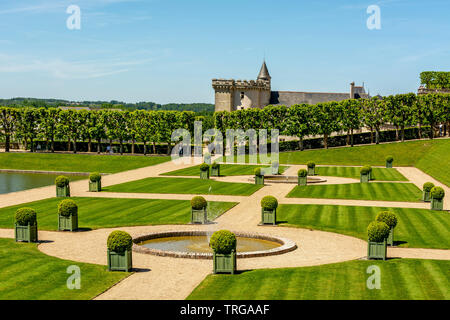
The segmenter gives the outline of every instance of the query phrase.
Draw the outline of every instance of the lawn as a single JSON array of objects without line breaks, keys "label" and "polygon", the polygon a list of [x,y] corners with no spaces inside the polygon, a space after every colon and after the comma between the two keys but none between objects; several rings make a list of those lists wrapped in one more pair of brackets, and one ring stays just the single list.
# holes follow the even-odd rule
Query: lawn
[{"label": "lawn", "polygon": [[[48,256],[39,251],[36,244],[15,243],[13,239],[0,239],[0,300],[86,300],[91,299],[104,292],[117,283],[129,275],[129,273],[119,272],[108,272],[106,267],[102,266],[64,260]],[[79,266],[81,273],[81,289],[70,290],[67,286],[68,278],[72,275],[67,273],[67,268],[72,265]]]},{"label": "lawn", "polygon": [[[316,175],[323,176],[345,177],[350,178],[360,179],[360,167],[316,167],[315,169]],[[379,168],[373,168],[372,175],[372,180],[381,181],[408,181],[402,174],[395,169]]]},{"label": "lawn", "polygon": [[335,199],[371,200],[384,201],[391,201],[412,202],[421,201],[422,192],[418,187],[411,183],[361,183],[330,185],[319,185],[297,186],[288,194],[287,198],[312,198]]},{"label": "lawn", "polygon": [[[256,168],[260,166],[250,165],[240,165],[220,164],[220,176],[236,176],[249,175],[253,175]],[[200,166],[195,166],[189,168],[168,172],[161,175],[165,176],[199,176],[200,172]],[[284,166],[280,166],[279,169],[280,174],[284,173],[284,171],[288,168]],[[263,166],[262,167],[266,168],[269,166]]]},{"label": "lawn", "polygon": [[404,247],[450,249],[450,213],[444,211],[440,212],[423,209],[403,208],[385,208],[329,205],[293,205],[281,204],[277,211],[278,219],[282,225],[287,226],[326,231],[347,235],[359,238],[363,240],[367,240],[367,228],[370,222],[374,221],[377,214],[385,209],[394,212],[398,218],[398,224],[395,230],[395,240],[398,246]]},{"label": "lawn", "polygon": [[[135,199],[93,198],[72,198],[77,204],[79,208],[79,227],[89,229],[109,228],[129,226],[158,225],[186,224],[190,222],[191,212],[190,202],[181,200],[157,200]],[[21,207],[29,207],[33,208],[37,211],[38,223],[39,230],[57,230],[58,224],[57,205],[63,199],[59,198],[48,199],[0,209],[0,228],[14,228],[14,215],[16,210]],[[209,218],[211,221],[236,205],[236,203],[222,202],[209,202]]]},{"label": "lawn", "polygon": [[32,170],[47,171],[85,172],[115,173],[159,164],[170,160],[170,157],[162,156],[147,157],[141,156],[122,156],[100,155],[55,154],[45,153],[0,153],[0,169]]},{"label": "lawn", "polygon": [[192,178],[173,178],[153,177],[135,181],[129,182],[108,187],[101,189],[104,191],[110,192],[133,193],[146,193],[169,194],[179,194],[228,195],[249,196],[258,190],[263,186],[247,183],[238,183],[222,182],[211,180],[204,180]]},{"label": "lawn", "polygon": [[[279,269],[267,269],[250,271],[235,275],[209,275],[189,296],[187,300],[330,300],[450,300],[449,282],[450,278],[450,261],[405,259],[399,260],[395,259],[387,261],[353,261],[335,264],[311,267]],[[367,288],[367,282],[370,275],[367,268],[374,265],[379,266],[381,273],[381,290],[371,290]]]},{"label": "lawn", "polygon": [[423,154],[423,157],[418,160],[415,164],[415,166],[438,180],[443,183],[450,187],[450,139],[444,140],[439,143],[435,143],[427,153]]}]

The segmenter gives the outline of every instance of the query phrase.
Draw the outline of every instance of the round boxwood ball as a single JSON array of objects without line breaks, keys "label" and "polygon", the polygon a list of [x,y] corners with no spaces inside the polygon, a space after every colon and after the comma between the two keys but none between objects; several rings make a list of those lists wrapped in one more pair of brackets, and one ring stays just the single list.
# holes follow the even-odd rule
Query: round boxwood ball
[{"label": "round boxwood ball", "polygon": [[210,168],[208,164],[204,163],[201,165],[200,166],[200,170],[204,172],[209,170],[209,168]]},{"label": "round boxwood ball", "polygon": [[58,213],[61,215],[65,217],[76,216],[78,212],[78,207],[74,201],[70,199],[68,199],[61,201],[58,205]]},{"label": "round boxwood ball", "polygon": [[306,169],[300,169],[298,172],[298,177],[307,177],[307,173],[308,173]]},{"label": "round boxwood ball", "polygon": [[365,175],[369,174],[371,169],[370,168],[369,166],[364,166],[360,169],[360,173],[364,175]]},{"label": "round boxwood ball", "polygon": [[312,168],[311,169],[316,167],[316,164],[313,162],[308,162],[307,165],[308,168]]},{"label": "round boxwood ball", "polygon": [[21,208],[16,211],[15,216],[15,220],[18,225],[23,226],[27,226],[28,224],[32,225],[36,225],[37,219],[36,212],[34,209],[30,208]]},{"label": "round boxwood ball", "polygon": [[214,169],[218,169],[220,166],[221,165],[215,162],[212,164],[212,168]]},{"label": "round boxwood ball", "polygon": [[445,192],[443,188],[439,187],[433,187],[431,190],[431,194],[432,198],[438,200],[442,200],[445,196]]},{"label": "round boxwood ball", "polygon": [[119,253],[123,253],[127,250],[131,250],[133,244],[131,235],[126,232],[122,231],[113,231],[109,236],[107,240],[107,246],[109,250]]},{"label": "round boxwood ball", "polygon": [[191,199],[191,205],[192,209],[197,210],[202,210],[207,207],[207,202],[204,197],[199,196],[197,196]]},{"label": "round boxwood ball", "polygon": [[395,214],[389,211],[381,211],[376,217],[376,221],[386,223],[390,228],[394,228],[397,226],[398,220]]},{"label": "round boxwood ball", "polygon": [[235,251],[237,242],[235,234],[227,230],[222,230],[214,233],[211,237],[210,242],[210,246],[214,251],[215,253],[222,254],[230,254],[234,249]]},{"label": "round boxwood ball", "polygon": [[272,196],[265,196],[261,201],[261,207],[265,210],[275,210],[278,206],[278,202],[276,198]]},{"label": "round boxwood ball", "polygon": [[97,182],[101,181],[101,177],[100,173],[96,172],[92,173],[91,173],[89,177],[90,181],[93,182]]},{"label": "round boxwood ball", "polygon": [[392,163],[394,160],[393,156],[388,156],[387,155],[386,160],[388,163]]},{"label": "round boxwood ball", "polygon": [[369,241],[374,242],[382,242],[389,236],[390,230],[389,226],[384,222],[375,221],[370,223],[367,230],[368,236]]},{"label": "round boxwood ball", "polygon": [[423,187],[423,191],[427,192],[431,192],[431,190],[436,186],[433,183],[429,182],[428,182],[424,184]]},{"label": "round boxwood ball", "polygon": [[262,169],[259,167],[255,169],[254,172],[255,176],[261,176],[262,174]]},{"label": "round boxwood ball", "polygon": [[56,186],[61,188],[69,185],[69,181],[70,181],[68,177],[64,176],[58,176],[55,180],[55,182]]}]

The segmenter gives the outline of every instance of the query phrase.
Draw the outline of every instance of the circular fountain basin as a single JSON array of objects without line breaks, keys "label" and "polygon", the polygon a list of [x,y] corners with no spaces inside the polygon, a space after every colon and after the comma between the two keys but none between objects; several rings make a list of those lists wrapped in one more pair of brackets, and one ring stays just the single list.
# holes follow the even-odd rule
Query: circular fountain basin
[{"label": "circular fountain basin", "polygon": [[[269,175],[271,176],[266,176],[264,177],[264,181],[268,183],[280,183],[297,184],[298,182],[298,178],[297,176],[293,176],[273,175]],[[327,182],[327,180],[321,178],[308,176],[307,179],[307,183],[310,184],[317,184]],[[255,178],[253,177],[248,180],[254,183],[255,179]]]},{"label": "circular fountain basin", "polygon": [[[211,248],[209,246],[209,237],[211,234],[204,231],[190,231],[186,232],[176,232],[156,233],[140,236],[134,239],[133,251],[141,253],[150,254],[160,256],[181,258],[202,259],[212,259],[213,255]],[[295,243],[288,239],[256,234],[235,233],[237,238],[237,258],[248,258],[277,255],[289,252],[295,250],[297,247]]]}]

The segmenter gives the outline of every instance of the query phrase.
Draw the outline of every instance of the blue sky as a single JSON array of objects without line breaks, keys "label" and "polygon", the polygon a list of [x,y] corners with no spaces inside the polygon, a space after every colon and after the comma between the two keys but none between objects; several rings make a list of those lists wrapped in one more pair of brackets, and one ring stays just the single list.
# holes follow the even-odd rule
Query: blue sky
[{"label": "blue sky", "polygon": [[[196,0],[1,0],[0,7],[0,98],[23,97],[58,98],[73,100],[119,100],[128,102],[151,101],[160,103],[179,102],[214,102],[211,78],[255,79],[265,56],[271,74],[273,90],[348,92],[351,80],[359,84],[364,82],[372,95],[380,94],[384,95],[416,91],[419,84],[419,72],[426,70],[450,70],[450,0],[417,1],[413,0],[356,1],[230,0],[226,1]],[[69,30],[66,26],[67,15],[66,10],[69,5],[78,5],[81,10],[81,30]],[[369,30],[366,25],[368,6],[374,4],[381,8],[381,30]]]}]

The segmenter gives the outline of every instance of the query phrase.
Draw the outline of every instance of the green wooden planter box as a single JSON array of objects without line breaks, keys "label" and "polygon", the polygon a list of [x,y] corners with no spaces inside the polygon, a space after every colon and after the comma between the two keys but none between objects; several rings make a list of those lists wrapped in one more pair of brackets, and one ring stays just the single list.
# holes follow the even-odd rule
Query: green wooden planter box
[{"label": "green wooden planter box", "polygon": [[263,207],[261,211],[262,219],[261,217],[262,224],[269,224],[276,225],[276,209],[274,210],[264,210]]},{"label": "green wooden planter box", "polygon": [[38,229],[37,225],[38,224],[34,225],[21,226],[16,223],[15,226],[15,241],[17,242],[21,241],[25,242],[29,242],[29,243],[38,241]]},{"label": "green wooden planter box", "polygon": [[431,192],[429,192],[423,191],[423,196],[422,198],[423,202],[431,202]]},{"label": "green wooden planter box", "polygon": [[200,171],[200,179],[208,180],[210,176],[209,170],[207,171]]},{"label": "green wooden planter box", "polygon": [[381,259],[386,260],[387,252],[387,245],[386,240],[383,242],[368,242],[368,259]]},{"label": "green wooden planter box", "polygon": [[391,228],[390,231],[389,235],[387,239],[387,245],[390,246],[394,246],[394,228]]},{"label": "green wooden planter box", "polygon": [[264,176],[255,176],[255,184],[258,185],[264,185]]},{"label": "green wooden planter box", "polygon": [[67,217],[59,214],[58,217],[58,230],[61,231],[71,231],[71,232],[78,229],[78,215],[72,215]]},{"label": "green wooden planter box", "polygon": [[89,181],[89,192],[101,192],[101,181],[95,182]]},{"label": "green wooden planter box", "polygon": [[208,222],[207,217],[207,208],[205,208],[202,210],[196,210],[191,208],[191,223],[196,224],[200,223],[201,224],[205,224]]},{"label": "green wooden planter box", "polygon": [[56,186],[56,196],[59,197],[70,197],[70,185],[64,187],[60,187]]},{"label": "green wooden planter box", "polygon": [[131,250],[127,250],[123,253],[118,253],[113,251],[107,250],[108,271],[123,271],[128,272],[132,270],[132,252]]},{"label": "green wooden planter box", "polygon": [[443,199],[438,200],[433,198],[431,201],[431,210],[440,211],[444,210],[443,209],[444,202]]},{"label": "green wooden planter box", "polygon": [[228,273],[235,274],[236,270],[236,254],[235,250],[230,254],[222,254],[214,253],[213,256],[213,270],[214,274],[221,273]]},{"label": "green wooden planter box", "polygon": [[370,174],[361,174],[360,177],[360,182],[363,183],[369,183],[370,181]]},{"label": "green wooden planter box", "polygon": [[307,169],[308,173],[308,176],[314,176],[315,174],[315,167],[313,168],[309,168]]},{"label": "green wooden planter box", "polygon": [[216,168],[211,168],[211,176],[216,177],[220,177],[220,167]]},{"label": "green wooden planter box", "polygon": [[393,168],[393,161],[390,162],[386,161],[386,168]]},{"label": "green wooden planter box", "polygon": [[307,177],[298,177],[298,186],[306,186],[307,184]]}]

